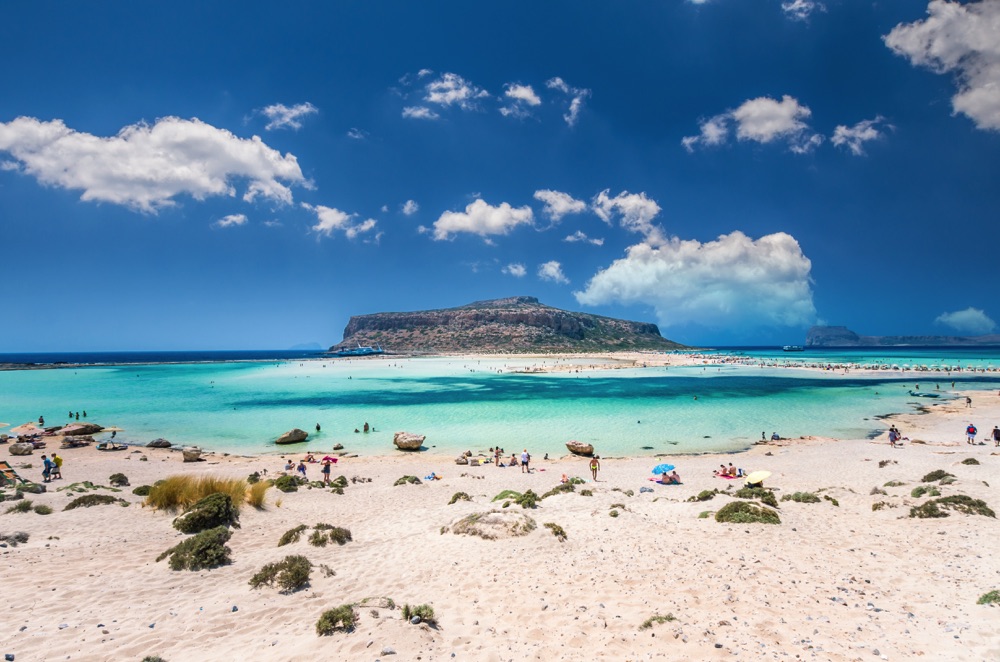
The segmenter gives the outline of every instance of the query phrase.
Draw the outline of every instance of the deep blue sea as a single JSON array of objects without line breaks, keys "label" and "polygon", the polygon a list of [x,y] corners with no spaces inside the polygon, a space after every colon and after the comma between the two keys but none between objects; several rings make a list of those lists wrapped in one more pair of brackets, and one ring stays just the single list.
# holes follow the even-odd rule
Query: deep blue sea
[{"label": "deep blue sea", "polygon": [[[1000,349],[958,349],[828,350],[787,354],[768,348],[729,348],[703,355],[702,365],[528,374],[519,371],[557,359],[524,358],[470,359],[385,357],[340,360],[313,352],[200,352],[0,355],[0,363],[97,364],[47,369],[0,371],[0,423],[0,432],[44,415],[47,425],[68,422],[70,413],[87,411],[87,420],[122,428],[116,439],[140,444],[161,436],[175,443],[240,453],[278,452],[272,441],[284,431],[297,426],[311,433],[309,443],[295,448],[326,451],[338,442],[357,454],[392,453],[392,432],[403,430],[427,434],[426,446],[443,454],[501,446],[508,451],[527,447],[535,454],[564,454],[566,440],[590,441],[604,455],[738,451],[775,432],[787,437],[812,435],[860,438],[885,429],[879,417],[934,402],[909,395],[917,385],[946,399],[964,390],[1000,390]],[[840,368],[812,372],[783,366],[799,363],[822,365],[887,365],[870,377]],[[592,360],[559,359],[565,365],[582,367]],[[353,432],[368,421],[374,432]],[[928,373],[901,368],[928,365]],[[723,355],[748,364],[722,363]]]}]

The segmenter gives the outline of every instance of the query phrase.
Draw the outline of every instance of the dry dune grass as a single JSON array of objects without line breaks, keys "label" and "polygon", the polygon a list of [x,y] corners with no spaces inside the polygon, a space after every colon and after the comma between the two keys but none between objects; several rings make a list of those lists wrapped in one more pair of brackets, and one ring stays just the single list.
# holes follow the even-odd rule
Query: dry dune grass
[{"label": "dry dune grass", "polygon": [[153,485],[144,503],[156,509],[173,511],[186,509],[210,494],[221,493],[230,496],[237,510],[244,502],[256,508],[262,508],[266,491],[270,486],[267,482],[260,482],[250,485],[245,479],[220,477],[211,475],[201,476],[172,475]]}]

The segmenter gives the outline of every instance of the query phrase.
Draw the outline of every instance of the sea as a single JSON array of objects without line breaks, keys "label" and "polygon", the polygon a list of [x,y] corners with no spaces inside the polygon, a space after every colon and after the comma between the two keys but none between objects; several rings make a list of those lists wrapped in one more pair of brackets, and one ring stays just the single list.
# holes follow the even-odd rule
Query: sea
[{"label": "sea", "polygon": [[[47,426],[84,420],[119,429],[115,440],[140,445],[156,438],[233,454],[282,453],[290,448],[273,442],[284,431],[298,427],[310,433],[308,442],[294,446],[294,453],[329,451],[336,443],[359,455],[391,455],[394,431],[424,433],[428,451],[449,455],[501,446],[508,454],[526,448],[536,457],[564,455],[569,439],[591,443],[605,457],[740,451],[777,432],[781,437],[822,436],[864,439],[887,429],[883,417],[959,397],[958,392],[977,391],[993,397],[1000,388],[1000,348],[889,348],[811,349],[784,353],[780,348],[730,347],[697,353],[697,365],[590,370],[595,359],[518,357],[487,358],[397,357],[336,358],[315,351],[141,352],[54,354],[0,354],[0,383],[0,434],[43,415]],[[536,371],[559,363],[559,372]],[[916,397],[912,393],[934,393],[938,398]],[[1000,422],[981,421],[980,429]],[[862,374],[860,367],[879,370]]]}]

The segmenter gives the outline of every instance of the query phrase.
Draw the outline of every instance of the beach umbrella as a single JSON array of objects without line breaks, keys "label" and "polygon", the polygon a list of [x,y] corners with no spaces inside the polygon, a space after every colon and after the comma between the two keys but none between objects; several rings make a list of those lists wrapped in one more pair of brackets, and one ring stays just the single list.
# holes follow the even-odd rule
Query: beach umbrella
[{"label": "beach umbrella", "polygon": [[653,474],[661,474],[666,473],[675,469],[675,466],[670,464],[660,464],[653,468],[652,471]]},{"label": "beach umbrella", "polygon": [[757,471],[750,474],[746,478],[746,484],[754,484],[761,483],[772,474],[768,471]]}]

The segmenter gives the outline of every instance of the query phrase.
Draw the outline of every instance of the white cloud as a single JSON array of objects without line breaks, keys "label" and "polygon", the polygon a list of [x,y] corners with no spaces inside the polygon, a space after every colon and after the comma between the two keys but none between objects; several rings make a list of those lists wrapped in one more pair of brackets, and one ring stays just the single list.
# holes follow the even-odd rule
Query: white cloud
[{"label": "white cloud", "polygon": [[564,274],[560,262],[553,260],[539,265],[538,272],[538,277],[543,280],[562,284],[566,284],[570,282],[568,278]]},{"label": "white cloud", "polygon": [[520,263],[510,263],[501,269],[502,273],[519,278],[524,277],[527,272],[525,266]]},{"label": "white cloud", "polygon": [[213,226],[219,228],[226,228],[240,226],[246,224],[248,220],[246,214],[232,214],[225,216],[214,223]]},{"label": "white cloud", "polygon": [[591,92],[589,89],[571,87],[560,77],[553,77],[546,82],[546,87],[563,93],[570,97],[570,103],[567,113],[563,115],[564,121],[571,127],[575,126],[578,120],[580,111],[582,110],[584,99],[590,96]]},{"label": "white cloud", "polygon": [[814,0],[790,0],[782,3],[781,8],[790,19],[804,21],[808,19],[814,11],[825,11],[825,6],[821,3]]},{"label": "white cloud", "polygon": [[419,206],[417,202],[412,199],[408,200],[402,205],[401,210],[404,215],[409,216],[413,215],[419,210]]},{"label": "white cloud", "polygon": [[272,219],[263,222],[263,225],[268,228],[273,228],[282,227],[283,223],[276,219]]},{"label": "white cloud", "polygon": [[565,237],[563,241],[570,243],[585,242],[597,246],[602,246],[604,242],[604,238],[591,238],[583,232],[578,230],[572,234]]},{"label": "white cloud", "polygon": [[362,129],[354,127],[350,128],[346,135],[350,138],[356,140],[364,140],[368,138],[368,132]]},{"label": "white cloud", "polygon": [[652,306],[662,327],[693,323],[707,326],[800,326],[812,323],[816,315],[812,298],[810,272],[812,263],[803,254],[797,241],[785,232],[768,235],[755,241],[737,231],[707,243],[673,238],[658,247],[643,243],[629,247],[625,256],[592,277],[584,290],[573,294],[582,305],[599,305],[617,303],[628,305],[641,304]]},{"label": "white cloud", "polygon": [[570,194],[552,190],[539,190],[535,192],[533,197],[544,204],[543,210],[543,214],[555,223],[559,222],[562,218],[568,214],[583,213],[587,208],[586,202],[574,199]]},{"label": "white cloud", "polygon": [[439,119],[440,115],[427,107],[419,106],[408,106],[403,108],[402,115],[404,118],[415,119],[434,120]]},{"label": "white cloud", "polygon": [[726,143],[733,124],[736,128],[735,132],[738,140],[749,140],[764,144],[780,141],[786,142],[793,153],[808,153],[823,142],[823,137],[813,132],[805,121],[811,116],[811,110],[789,95],[784,95],[781,101],[766,97],[747,100],[737,108],[705,120],[700,125],[700,135],[684,137],[682,144],[690,153],[697,144],[712,146]]},{"label": "white cloud", "polygon": [[620,218],[620,225],[627,230],[643,234],[647,242],[654,243],[659,243],[663,241],[662,231],[658,226],[653,224],[653,220],[661,210],[658,204],[643,193],[634,194],[624,191],[613,198],[608,196],[609,189],[605,189],[595,196],[592,202],[592,209],[602,220],[609,224],[616,215]]},{"label": "white cloud", "polygon": [[464,110],[473,110],[477,108],[476,100],[481,98],[488,97],[489,93],[477,87],[459,75],[452,73],[444,73],[438,78],[428,83],[425,88],[425,101],[447,107],[455,105]]},{"label": "white cloud", "polygon": [[210,196],[235,196],[232,180],[241,179],[250,181],[243,200],[252,201],[260,196],[282,203],[291,203],[292,194],[287,183],[307,185],[295,157],[270,148],[258,137],[244,139],[195,119],[163,118],[151,126],[143,123],[126,126],[114,137],[101,137],[69,129],[61,120],[43,121],[28,117],[20,117],[7,123],[0,122],[0,151],[7,151],[22,165],[23,171],[44,184],[83,191],[81,200],[110,202],[153,213],[159,208],[174,205],[176,196],[186,194],[200,201]]},{"label": "white cloud", "polygon": [[525,85],[513,83],[508,83],[505,87],[505,96],[509,102],[507,106],[502,106],[499,111],[502,115],[520,118],[526,117],[531,115],[530,108],[541,105],[541,100],[530,85]]},{"label": "white cloud", "polygon": [[985,314],[983,310],[970,307],[964,310],[948,313],[943,313],[936,318],[935,322],[949,326],[959,332],[977,335],[987,334],[996,329],[996,323]]},{"label": "white cloud", "polygon": [[302,125],[300,119],[308,115],[317,113],[318,109],[310,103],[306,102],[289,107],[282,104],[275,104],[264,107],[260,112],[271,121],[264,128],[270,130],[285,128],[290,128],[296,130],[300,129]]},{"label": "white cloud", "polygon": [[20,171],[21,167],[17,162],[4,160],[5,161],[0,161],[0,171]]},{"label": "white cloud", "polygon": [[333,208],[320,205],[315,206],[303,202],[302,207],[316,214],[318,222],[309,229],[321,237],[332,238],[335,232],[342,231],[348,239],[353,239],[359,234],[367,232],[376,227],[376,220],[368,219],[359,224],[351,223],[358,214],[352,214]]},{"label": "white cloud", "polygon": [[881,138],[884,134],[879,130],[878,125],[884,122],[884,118],[878,116],[874,119],[860,121],[851,128],[844,125],[838,125],[835,130],[830,142],[839,147],[843,146],[850,150],[853,155],[860,156],[864,154],[864,143]]},{"label": "white cloud", "polygon": [[985,130],[1000,130],[1000,0],[987,0],[965,3],[932,0],[928,5],[928,18],[908,24],[899,24],[884,38],[885,44],[897,54],[908,58],[913,65],[926,67],[937,73],[955,72],[959,92],[951,98],[954,112],[964,114],[971,118],[978,128]]},{"label": "white cloud", "polygon": [[534,221],[532,210],[527,206],[515,208],[505,202],[496,207],[489,205],[480,198],[466,206],[464,212],[445,211],[434,224],[434,240],[448,240],[455,234],[464,232],[487,237],[491,235],[506,235],[516,226],[524,224],[531,225]]}]

